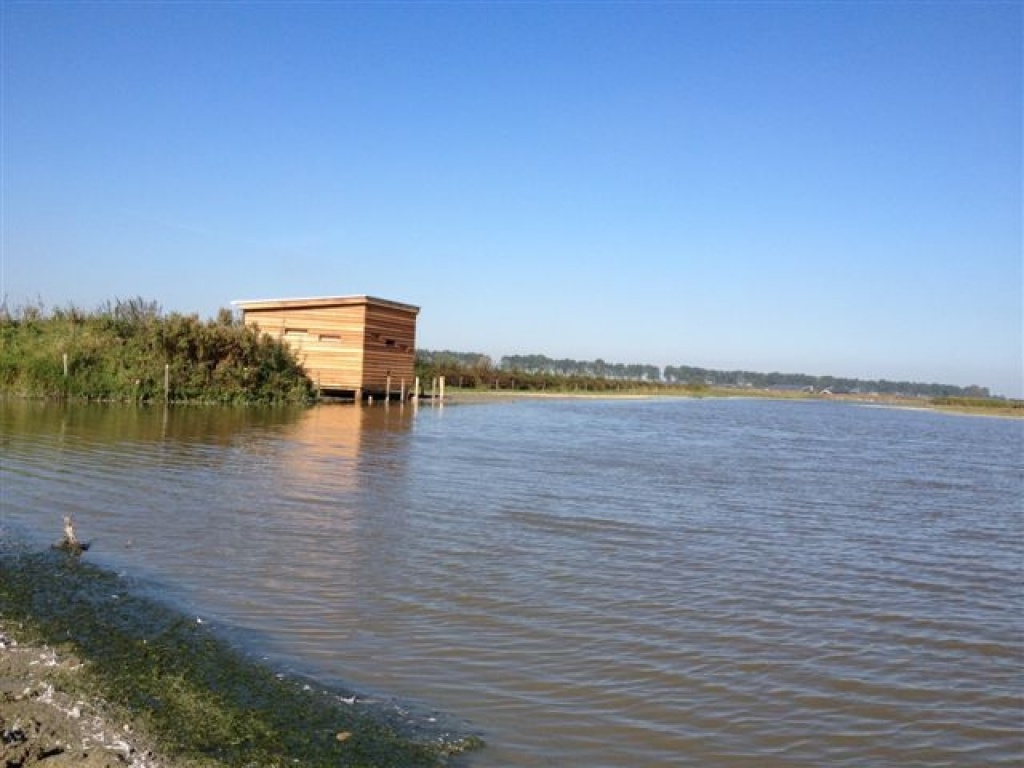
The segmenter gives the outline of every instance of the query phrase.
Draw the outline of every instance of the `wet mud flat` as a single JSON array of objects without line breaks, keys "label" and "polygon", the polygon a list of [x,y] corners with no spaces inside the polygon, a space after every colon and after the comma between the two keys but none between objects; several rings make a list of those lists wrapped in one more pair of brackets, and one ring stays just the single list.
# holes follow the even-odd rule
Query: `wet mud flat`
[{"label": "wet mud flat", "polygon": [[130,589],[118,575],[60,551],[0,554],[0,768],[63,766],[161,768],[240,766],[459,766],[459,755],[483,746],[475,735],[442,729],[392,703],[368,702],[353,692],[323,689],[313,681],[278,673],[234,647],[195,619]]}]

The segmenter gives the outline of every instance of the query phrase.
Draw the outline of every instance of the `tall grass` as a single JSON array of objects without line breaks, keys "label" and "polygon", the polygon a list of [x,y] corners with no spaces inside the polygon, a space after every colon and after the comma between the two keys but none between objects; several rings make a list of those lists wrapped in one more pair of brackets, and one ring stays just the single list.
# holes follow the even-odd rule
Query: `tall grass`
[{"label": "tall grass", "polygon": [[221,309],[216,318],[202,322],[197,316],[162,312],[158,304],[137,298],[110,302],[90,313],[73,306],[49,310],[38,304],[14,309],[0,308],[0,393],[17,396],[143,402],[166,399],[177,402],[264,403],[304,401],[312,396],[312,384],[286,345],[240,323],[229,309]]}]

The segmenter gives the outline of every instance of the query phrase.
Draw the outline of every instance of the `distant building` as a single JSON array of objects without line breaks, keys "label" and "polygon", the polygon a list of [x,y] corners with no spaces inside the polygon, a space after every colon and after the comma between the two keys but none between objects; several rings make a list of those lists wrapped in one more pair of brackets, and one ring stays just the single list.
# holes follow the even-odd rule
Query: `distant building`
[{"label": "distant building", "polygon": [[243,322],[287,343],[296,354],[308,374],[321,391],[330,394],[352,395],[357,399],[372,395],[397,394],[404,388],[411,392],[414,376],[416,320],[420,307],[368,296],[351,296],[235,301],[231,303],[241,310]]}]

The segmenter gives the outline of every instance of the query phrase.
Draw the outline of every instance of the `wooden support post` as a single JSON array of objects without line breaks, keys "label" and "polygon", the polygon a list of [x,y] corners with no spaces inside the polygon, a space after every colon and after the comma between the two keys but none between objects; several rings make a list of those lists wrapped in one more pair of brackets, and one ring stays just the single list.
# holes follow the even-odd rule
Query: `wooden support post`
[{"label": "wooden support post", "polygon": [[62,356],[63,366],[63,377],[67,378],[69,370],[68,354],[64,352]]},{"label": "wooden support post", "polygon": [[386,377],[385,399],[385,403],[390,402],[391,396],[391,386],[392,382],[390,373],[388,373]]},{"label": "wooden support post", "polygon": [[400,382],[400,399],[403,403],[406,399],[406,382],[403,377]]},{"label": "wooden support post", "polygon": [[439,401],[443,402],[444,398],[445,382],[445,377],[441,376],[439,379]]},{"label": "wooden support post", "polygon": [[433,404],[435,400],[435,394],[437,378],[432,376],[431,383],[430,396],[431,404]]},{"label": "wooden support post", "polygon": [[169,383],[170,379],[169,368],[169,364],[165,364],[164,377],[164,396],[165,405],[169,400]]}]

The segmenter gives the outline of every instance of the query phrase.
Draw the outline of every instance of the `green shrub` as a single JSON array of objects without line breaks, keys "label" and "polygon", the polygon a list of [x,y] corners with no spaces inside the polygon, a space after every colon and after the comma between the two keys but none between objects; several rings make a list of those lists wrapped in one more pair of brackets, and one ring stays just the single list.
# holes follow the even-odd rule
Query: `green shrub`
[{"label": "green shrub", "polygon": [[313,394],[312,384],[287,346],[235,320],[230,309],[221,309],[214,320],[202,321],[196,315],[164,314],[156,303],[137,298],[124,301],[109,302],[91,314],[73,306],[48,311],[39,304],[0,313],[0,393],[34,397],[56,397],[147,402],[164,398],[165,369],[169,384],[168,398],[173,401],[232,403],[269,403],[307,401]]}]

